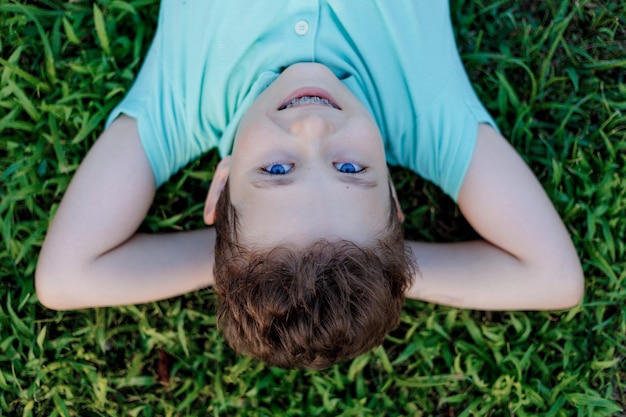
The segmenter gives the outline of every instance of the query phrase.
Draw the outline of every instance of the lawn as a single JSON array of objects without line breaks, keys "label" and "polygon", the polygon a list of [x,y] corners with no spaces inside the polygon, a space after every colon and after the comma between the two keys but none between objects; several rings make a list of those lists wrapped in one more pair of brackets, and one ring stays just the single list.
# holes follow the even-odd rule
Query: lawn
[{"label": "lawn", "polygon": [[[535,172],[560,213],[574,239],[586,274],[586,292],[583,303],[568,311],[491,313],[456,309],[412,301],[406,303],[401,324],[379,349],[322,372],[278,370],[232,353],[215,328],[214,296],[210,289],[161,302],[144,305],[64,312],[49,311],[38,303],[32,278],[45,231],[76,168],[102,129],[105,117],[128,89],[140,65],[155,28],[158,9],[157,0],[60,1],[0,0],[0,416],[370,416],[626,416],[626,75],[626,0],[604,1],[576,0],[521,1],[452,0],[458,44],[475,89],[505,134]],[[392,170],[406,215],[409,238],[446,241],[467,239],[473,234],[452,202],[435,187],[404,170]],[[201,206],[218,156],[212,152],[185,168],[160,189],[143,229],[165,231],[202,227]]]}]

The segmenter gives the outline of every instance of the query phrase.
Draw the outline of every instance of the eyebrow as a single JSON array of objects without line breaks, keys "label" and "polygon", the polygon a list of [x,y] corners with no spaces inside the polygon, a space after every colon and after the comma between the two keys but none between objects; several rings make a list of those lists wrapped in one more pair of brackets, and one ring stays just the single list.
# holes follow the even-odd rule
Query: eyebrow
[{"label": "eyebrow", "polygon": [[252,180],[251,183],[255,188],[262,189],[266,189],[278,186],[291,185],[294,181],[293,177],[288,176],[284,175],[275,175],[267,178],[257,178]]},{"label": "eyebrow", "polygon": [[[279,186],[283,186],[293,184],[295,180],[292,176],[284,175],[276,175],[268,178],[257,178],[252,180],[251,183],[255,188],[262,189],[266,189]],[[341,175],[337,178],[342,182],[348,184],[357,186],[366,189],[376,188],[378,185],[376,181],[363,178],[356,175]]]},{"label": "eyebrow", "polygon": [[367,189],[376,188],[379,184],[374,180],[366,179],[357,175],[339,175],[339,180],[344,183],[354,185],[363,188]]}]

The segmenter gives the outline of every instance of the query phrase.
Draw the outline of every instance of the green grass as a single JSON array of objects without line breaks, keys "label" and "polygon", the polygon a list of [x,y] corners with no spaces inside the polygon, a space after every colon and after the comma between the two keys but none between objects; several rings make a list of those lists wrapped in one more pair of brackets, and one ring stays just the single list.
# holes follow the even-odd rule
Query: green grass
[{"label": "green grass", "polygon": [[[475,88],[503,131],[532,167],[564,219],[578,249],[587,277],[584,303],[567,312],[493,313],[460,310],[408,301],[399,328],[390,335],[382,347],[362,357],[322,372],[277,370],[233,354],[215,329],[214,295],[208,290],[154,304],[70,312],[52,312],[39,305],[33,287],[33,273],[47,226],[74,171],[102,128],[105,117],[131,84],[154,31],[158,7],[156,0],[121,1],[0,0],[0,416],[140,416],[255,415],[367,416],[626,416],[626,68],[626,1],[548,0],[544,1],[454,0],[453,13],[459,46]],[[392,170],[407,217],[407,234],[413,239],[458,240],[473,235],[453,204],[435,187],[400,169]],[[145,229],[162,231],[201,227],[201,204],[217,159],[213,152],[190,165],[159,190],[156,203],[145,223]],[[172,356],[169,386],[158,382],[157,373],[161,351]]]}]

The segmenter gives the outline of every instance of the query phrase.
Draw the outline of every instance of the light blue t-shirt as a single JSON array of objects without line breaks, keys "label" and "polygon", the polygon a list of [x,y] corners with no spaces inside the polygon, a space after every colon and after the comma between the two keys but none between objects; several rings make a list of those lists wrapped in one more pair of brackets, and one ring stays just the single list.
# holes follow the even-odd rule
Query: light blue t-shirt
[{"label": "light blue t-shirt", "polygon": [[440,186],[447,194],[456,199],[474,150],[478,123],[495,124],[474,93],[457,52],[450,20],[448,2],[441,0],[267,0],[162,0],[156,35],[141,70],[128,94],[109,116],[108,125],[122,112],[136,118],[141,139],[159,186],[189,162],[216,146],[222,156],[230,154],[237,125],[250,104],[286,67],[299,62],[317,62],[326,65],[362,102],[375,117],[384,139],[387,161],[392,165],[404,166]]}]

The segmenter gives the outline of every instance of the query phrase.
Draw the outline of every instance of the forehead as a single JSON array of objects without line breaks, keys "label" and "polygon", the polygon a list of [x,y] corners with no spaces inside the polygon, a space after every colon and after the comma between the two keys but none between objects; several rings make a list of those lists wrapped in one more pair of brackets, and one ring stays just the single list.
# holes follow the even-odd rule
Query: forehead
[{"label": "forehead", "polygon": [[306,186],[302,183],[265,189],[250,190],[245,197],[232,201],[238,212],[238,233],[240,241],[256,247],[270,247],[278,245],[292,245],[303,247],[319,239],[338,240],[348,240],[360,245],[370,244],[372,240],[380,238],[387,226],[391,208],[389,190],[386,186],[370,188],[364,188],[337,183],[332,186]]}]

